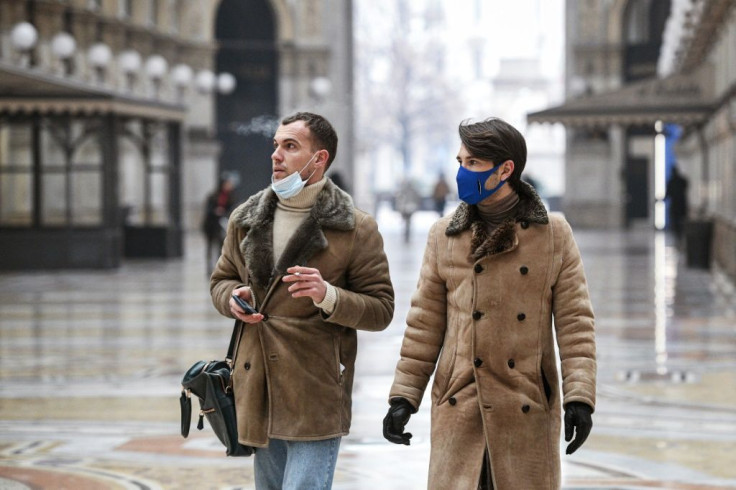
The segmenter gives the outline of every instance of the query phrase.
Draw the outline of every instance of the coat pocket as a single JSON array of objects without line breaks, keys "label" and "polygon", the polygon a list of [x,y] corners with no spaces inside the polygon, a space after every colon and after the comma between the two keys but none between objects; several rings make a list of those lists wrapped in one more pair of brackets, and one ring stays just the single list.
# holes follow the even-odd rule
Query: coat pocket
[{"label": "coat pocket", "polygon": [[543,401],[546,409],[549,410],[550,406],[552,391],[551,387],[545,374],[544,369],[540,367],[540,376],[542,384],[543,393]]}]

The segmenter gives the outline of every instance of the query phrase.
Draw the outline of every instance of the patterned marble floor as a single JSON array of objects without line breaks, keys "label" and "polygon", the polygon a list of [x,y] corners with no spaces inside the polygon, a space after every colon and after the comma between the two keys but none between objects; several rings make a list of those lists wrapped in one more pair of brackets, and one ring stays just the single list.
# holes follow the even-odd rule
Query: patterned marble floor
[{"label": "patterned marble floor", "polygon": [[[185,439],[178,435],[178,397],[181,374],[194,360],[222,357],[229,337],[230,321],[218,316],[210,304],[200,236],[188,236],[185,259],[167,261],[127,261],[120,270],[9,274],[0,274],[0,489],[253,489],[252,459],[228,459],[208,428]],[[736,489],[736,291],[718,275],[687,268],[669,237],[646,230],[626,232],[577,231],[597,316],[599,363],[599,398],[592,435],[580,451],[563,459],[564,486],[568,489]],[[409,297],[415,285],[425,237],[433,215],[417,214],[410,246],[401,242],[401,224],[396,215],[382,208],[379,215],[397,295],[396,319],[385,332],[361,335],[354,399],[354,422],[351,434],[342,441],[334,489],[425,489],[429,442],[429,415],[426,407],[413,417],[409,427],[415,436],[410,447],[393,446],[381,438],[381,421],[399,349]]]}]

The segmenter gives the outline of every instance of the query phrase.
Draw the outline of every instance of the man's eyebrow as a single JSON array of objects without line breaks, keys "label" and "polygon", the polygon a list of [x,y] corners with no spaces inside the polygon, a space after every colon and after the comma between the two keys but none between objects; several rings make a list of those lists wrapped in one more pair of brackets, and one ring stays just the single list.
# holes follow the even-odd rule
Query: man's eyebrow
[{"label": "man's eyebrow", "polygon": [[[281,142],[281,144],[283,144],[291,142],[295,143],[299,145],[300,144],[298,140],[296,138],[290,137],[285,137]],[[279,142],[275,137],[274,140],[274,144],[279,144]]]}]

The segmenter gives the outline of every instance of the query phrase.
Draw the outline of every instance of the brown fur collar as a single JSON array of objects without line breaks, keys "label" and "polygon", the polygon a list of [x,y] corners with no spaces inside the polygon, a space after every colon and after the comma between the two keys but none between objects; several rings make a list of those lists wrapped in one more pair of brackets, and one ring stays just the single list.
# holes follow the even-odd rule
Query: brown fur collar
[{"label": "brown fur collar", "polygon": [[273,264],[273,224],[278,198],[271,188],[269,187],[250,197],[246,202],[235,210],[232,218],[236,224],[245,230],[246,234],[240,245],[240,249],[248,269],[254,282],[261,287],[267,288],[272,279],[285,273],[286,269],[294,265],[304,265],[316,253],[329,245],[322,228],[346,231],[356,228],[352,197],[337,187],[328,179],[311,210],[309,215],[294,233],[287,244],[277,264]]},{"label": "brown fur collar", "polygon": [[506,251],[513,247],[515,240],[515,223],[524,221],[529,223],[545,225],[549,222],[546,209],[540,198],[532,186],[522,181],[515,185],[514,189],[519,196],[520,200],[516,207],[516,213],[514,217],[507,220],[500,225],[490,235],[479,215],[476,206],[461,203],[455,212],[445,233],[448,236],[455,236],[471,228],[472,234],[470,260],[475,261],[485,256],[497,254]]}]

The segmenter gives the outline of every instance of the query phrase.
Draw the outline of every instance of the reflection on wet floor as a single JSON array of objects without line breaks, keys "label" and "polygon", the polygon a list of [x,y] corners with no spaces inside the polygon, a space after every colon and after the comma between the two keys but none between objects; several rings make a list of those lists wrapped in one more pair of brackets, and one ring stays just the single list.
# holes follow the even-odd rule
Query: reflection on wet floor
[{"label": "reflection on wet floor", "polygon": [[[223,357],[232,323],[218,315],[210,304],[200,236],[190,235],[184,260],[159,262],[127,261],[120,270],[0,274],[0,488],[165,488],[252,488],[252,459],[228,459],[208,428],[184,440],[178,434],[178,397],[180,376],[195,360]],[[576,235],[581,248],[597,318],[599,390],[592,435],[580,451],[562,460],[565,488],[628,489],[651,488],[696,489],[736,487],[736,292],[720,274],[686,268],[674,242],[667,236],[647,230],[621,232],[577,230]],[[379,214],[397,297],[395,321],[382,333],[361,333],[354,396],[354,422],[350,436],[343,438],[334,489],[425,489],[429,449],[429,411],[425,404],[408,426],[415,436],[410,447],[390,445],[381,437],[381,423],[403,332],[403,322],[415,284],[431,214],[416,215],[411,246],[403,245],[400,219],[386,210]]]}]

